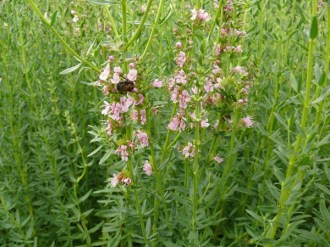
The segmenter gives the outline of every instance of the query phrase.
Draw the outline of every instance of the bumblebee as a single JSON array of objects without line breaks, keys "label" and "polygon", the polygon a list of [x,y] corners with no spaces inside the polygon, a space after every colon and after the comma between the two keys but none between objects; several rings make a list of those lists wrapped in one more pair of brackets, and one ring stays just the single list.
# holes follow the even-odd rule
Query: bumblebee
[{"label": "bumblebee", "polygon": [[126,78],[123,79],[125,80],[120,81],[116,86],[117,91],[121,93],[123,93],[132,92],[134,88],[134,83],[128,79]]}]

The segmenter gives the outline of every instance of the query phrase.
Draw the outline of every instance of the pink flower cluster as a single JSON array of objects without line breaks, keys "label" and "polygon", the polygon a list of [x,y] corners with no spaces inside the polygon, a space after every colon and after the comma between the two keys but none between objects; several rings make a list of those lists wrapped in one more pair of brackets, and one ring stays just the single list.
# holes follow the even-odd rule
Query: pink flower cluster
[{"label": "pink flower cluster", "polygon": [[182,151],[182,155],[183,154],[185,158],[194,157],[195,153],[195,147],[192,143],[188,142],[187,146],[184,147]]},{"label": "pink flower cluster", "polygon": [[150,165],[149,161],[146,161],[143,167],[143,171],[149,176],[151,176],[153,171],[152,168],[151,163]]},{"label": "pink flower cluster", "polygon": [[192,11],[191,9],[192,15],[191,20],[198,20],[202,22],[202,21],[206,21],[206,22],[210,20],[211,18],[207,12],[205,10],[201,9],[195,10],[197,9],[193,9]]},{"label": "pink flower cluster", "polygon": [[125,173],[121,172],[117,174],[115,174],[114,173],[112,178],[108,180],[110,182],[111,186],[111,187],[115,187],[119,184],[126,185],[130,185],[132,183],[132,179],[128,177]]}]

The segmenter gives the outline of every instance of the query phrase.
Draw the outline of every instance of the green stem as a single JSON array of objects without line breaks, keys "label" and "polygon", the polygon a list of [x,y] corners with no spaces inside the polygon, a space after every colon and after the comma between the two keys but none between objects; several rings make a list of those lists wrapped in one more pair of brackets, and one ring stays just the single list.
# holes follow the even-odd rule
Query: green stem
[{"label": "green stem", "polygon": [[[200,136],[200,120],[196,121],[195,128],[195,141],[194,146],[195,144],[193,167],[193,199],[192,197],[193,205],[193,212],[192,227],[193,231],[198,233],[197,226],[197,214],[199,197],[198,194],[198,179],[199,173],[198,175],[199,169],[199,152],[201,143]],[[196,100],[196,105],[195,103],[196,111],[196,115],[199,120],[201,118],[200,113],[201,113],[200,104],[200,96],[199,98],[200,91],[199,87],[197,87]]]},{"label": "green stem", "polygon": [[131,161],[130,158],[127,162],[127,164],[129,171],[131,175],[132,182],[135,199],[136,204],[136,208],[139,218],[142,233],[146,246],[148,245],[148,237],[146,232],[145,225],[142,212],[141,209],[140,201],[137,189],[135,185],[134,186],[135,180],[135,179],[133,175],[133,166]]},{"label": "green stem", "polygon": [[[324,78],[323,82],[321,84],[325,83],[327,80],[329,72],[330,56],[330,4],[328,4],[327,11],[327,29],[328,29],[327,33],[327,37],[326,48],[325,57]],[[317,111],[315,121],[316,126],[320,126],[321,122],[321,114],[322,116],[325,100],[324,100],[322,101],[321,101],[319,106],[317,109]],[[322,92],[321,87],[319,87],[318,90],[319,91],[316,97]],[[321,137],[322,135],[320,134],[319,136]]]},{"label": "green stem", "polygon": [[[218,10],[215,17],[210,29],[208,37],[208,39],[210,39],[212,35],[218,19],[220,18],[218,17],[222,17],[219,19],[222,19],[223,4],[222,1],[219,1],[219,5]],[[221,28],[221,24],[217,25],[220,27],[218,28]],[[221,33],[220,30],[219,33]]]},{"label": "green stem", "polygon": [[[292,182],[290,182],[292,176],[295,170],[298,153],[302,145],[303,138],[303,134],[299,132],[294,148],[294,152],[289,159],[286,175],[286,178],[284,182],[282,182],[281,189],[279,204],[279,209],[273,221],[269,228],[266,232],[266,237],[274,239],[276,233],[279,226],[280,219],[286,211],[286,204],[289,197],[293,189],[297,184],[297,183],[301,182],[305,174],[301,170],[299,177]],[[304,130],[307,122],[310,104],[310,95],[312,87],[313,61],[314,39],[309,39],[308,60],[308,66],[306,84],[304,103],[302,112],[302,116],[300,124],[301,129]],[[313,7],[312,16],[315,16],[316,10],[317,1],[315,0],[313,2]],[[272,246],[271,244],[267,246]]]},{"label": "green stem", "polygon": [[108,17],[111,23],[112,28],[115,34],[117,39],[119,40],[120,38],[120,36],[116,26],[116,24],[111,14],[108,6],[105,6],[105,10]]},{"label": "green stem", "polygon": [[125,52],[131,44],[137,39],[140,34],[141,31],[148,16],[151,6],[153,2],[153,0],[149,0],[147,6],[146,10],[142,19],[137,29],[131,38],[125,45],[123,49]]},{"label": "green stem", "polygon": [[[147,130],[149,139],[150,153],[151,153],[150,162],[156,178],[155,192],[156,194],[154,198],[154,213],[153,230],[153,234],[157,234],[157,228],[159,213],[159,203],[158,196],[160,196],[164,207],[165,219],[166,223],[170,228],[169,221],[167,205],[165,198],[164,188],[162,180],[162,171],[158,169],[158,167],[156,164],[154,145],[153,139],[149,137],[153,137],[151,130],[152,122],[150,119],[149,114],[147,114]],[[146,98],[146,102],[148,105],[148,98]]]},{"label": "green stem", "polygon": [[123,40],[126,44],[127,38],[127,4],[126,0],[122,0],[122,34]]},{"label": "green stem", "polygon": [[162,11],[161,11],[163,7],[164,1],[165,0],[161,0],[159,4],[157,14],[155,19],[154,24],[151,31],[147,44],[144,50],[144,51],[141,56],[141,60],[143,60],[146,54],[149,47],[155,30],[159,19]]},{"label": "green stem", "polygon": [[[161,165],[165,158],[166,153],[167,155],[168,148],[172,147],[169,145],[169,141],[171,132],[172,131],[167,128],[167,132],[164,146],[163,147],[160,163]],[[177,104],[176,103],[172,109],[171,118],[171,119],[173,118],[176,112],[177,108]]]},{"label": "green stem", "polygon": [[64,40],[54,27],[51,25],[43,15],[35,3],[34,0],[28,0],[30,3],[32,8],[36,13],[44,24],[48,27],[50,28],[50,29],[64,46],[66,47],[66,49],[80,61],[98,73],[101,73],[101,71],[95,66],[89,62],[70,47],[70,45],[65,41]]}]

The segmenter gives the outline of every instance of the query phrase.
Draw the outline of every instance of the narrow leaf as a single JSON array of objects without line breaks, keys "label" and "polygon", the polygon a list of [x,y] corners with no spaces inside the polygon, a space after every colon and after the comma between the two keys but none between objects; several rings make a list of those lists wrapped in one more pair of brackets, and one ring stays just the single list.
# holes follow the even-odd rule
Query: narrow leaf
[{"label": "narrow leaf", "polygon": [[80,63],[72,67],[66,69],[59,73],[62,75],[68,74],[76,70],[80,67],[82,63]]},{"label": "narrow leaf", "polygon": [[318,27],[317,18],[315,15],[312,20],[312,22],[310,32],[310,37],[311,39],[315,39],[317,37],[318,33]]}]

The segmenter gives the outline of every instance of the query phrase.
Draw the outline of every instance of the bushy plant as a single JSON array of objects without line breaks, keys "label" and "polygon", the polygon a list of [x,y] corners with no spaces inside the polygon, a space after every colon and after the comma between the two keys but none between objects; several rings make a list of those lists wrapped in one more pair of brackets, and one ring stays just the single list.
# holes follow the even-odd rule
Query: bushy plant
[{"label": "bushy plant", "polygon": [[[56,73],[85,89],[77,92],[73,89],[62,99],[68,101],[74,95],[72,104],[60,106],[58,97],[52,97],[53,108],[38,106],[45,96],[37,94],[31,86],[32,79],[24,48],[20,49],[30,102],[27,109],[36,112],[35,119],[43,119],[43,110],[54,109],[54,114],[47,118],[59,124],[52,126],[46,121],[32,128],[23,126],[23,119],[16,127],[13,114],[6,114],[5,124],[11,132],[12,139],[1,138],[8,148],[21,150],[12,157],[17,167],[16,171],[4,165],[2,169],[9,179],[1,179],[0,202],[2,244],[35,246],[49,244],[56,246],[308,246],[326,246],[330,243],[329,184],[329,105],[330,21],[330,4],[322,1],[301,2],[281,0],[277,2],[228,0],[216,1],[127,1],[93,0],[68,4],[64,9],[59,5],[45,12],[40,10],[42,4],[29,0],[29,5],[43,23],[62,44],[68,54],[69,68],[62,68]],[[10,95],[9,76],[5,75],[5,99],[15,102]],[[63,86],[52,84],[48,87],[51,96],[58,90],[63,92]],[[17,129],[22,134],[26,128],[30,131],[27,138],[15,134]],[[19,31],[19,40],[24,44],[23,32]],[[10,198],[14,190],[19,192],[16,198]],[[79,121],[84,121],[84,127],[80,128]],[[33,159],[23,157],[28,153]],[[89,114],[93,120],[87,121]],[[0,161],[9,162],[7,158]]]}]

